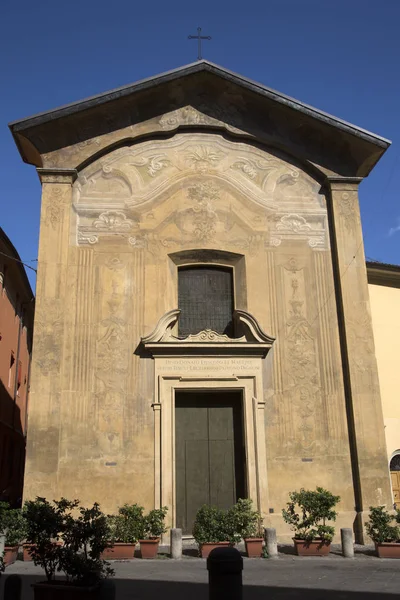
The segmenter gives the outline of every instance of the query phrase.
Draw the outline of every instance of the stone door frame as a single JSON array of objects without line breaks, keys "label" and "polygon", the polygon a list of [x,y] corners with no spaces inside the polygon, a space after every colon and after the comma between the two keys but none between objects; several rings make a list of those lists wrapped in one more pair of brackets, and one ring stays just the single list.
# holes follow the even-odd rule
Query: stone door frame
[{"label": "stone door frame", "polygon": [[168,528],[176,526],[176,474],[175,451],[175,390],[196,391],[241,391],[243,400],[243,421],[246,463],[247,492],[262,515],[266,516],[268,508],[268,495],[266,449],[264,413],[265,405],[262,392],[261,371],[259,375],[252,373],[229,376],[218,375],[180,376],[176,374],[156,374],[156,387],[155,400],[153,404],[155,433],[155,494],[154,503],[155,507],[168,506],[166,524]]}]

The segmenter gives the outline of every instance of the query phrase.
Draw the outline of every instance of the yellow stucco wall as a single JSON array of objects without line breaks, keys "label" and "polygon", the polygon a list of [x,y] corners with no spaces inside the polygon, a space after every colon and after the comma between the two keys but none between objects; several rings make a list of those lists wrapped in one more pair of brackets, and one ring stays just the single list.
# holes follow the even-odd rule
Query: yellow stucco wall
[{"label": "yellow stucco wall", "polygon": [[383,409],[388,457],[390,458],[396,450],[400,450],[400,370],[399,366],[400,346],[400,317],[399,313],[400,301],[400,288],[381,285],[369,284],[369,289],[373,327],[375,340],[375,345],[378,368]]}]

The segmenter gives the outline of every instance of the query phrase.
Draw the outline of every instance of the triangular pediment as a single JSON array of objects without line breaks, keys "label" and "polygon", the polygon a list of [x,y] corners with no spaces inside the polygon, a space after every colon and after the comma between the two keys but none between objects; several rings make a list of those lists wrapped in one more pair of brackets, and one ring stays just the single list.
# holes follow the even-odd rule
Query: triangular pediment
[{"label": "triangular pediment", "polygon": [[10,127],[24,160],[39,166],[43,165],[42,155],[104,136],[110,132],[136,126],[155,119],[153,134],[167,134],[186,127],[224,129],[234,135],[243,135],[281,150],[319,167],[326,172],[350,176],[366,176],[389,145],[388,141],[237,74],[207,61],[200,61],[163,74],[26,119],[12,123]]}]

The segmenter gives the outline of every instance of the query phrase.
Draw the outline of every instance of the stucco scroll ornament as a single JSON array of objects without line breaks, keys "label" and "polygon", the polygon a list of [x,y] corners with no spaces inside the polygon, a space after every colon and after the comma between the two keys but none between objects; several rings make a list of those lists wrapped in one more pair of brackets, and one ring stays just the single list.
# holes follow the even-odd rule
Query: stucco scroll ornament
[{"label": "stucco scroll ornament", "polygon": [[[233,338],[231,338],[225,334],[220,334],[210,329],[205,329],[196,334],[191,334],[181,341],[188,342],[206,342],[210,341],[217,342],[232,342]],[[234,342],[245,342],[246,340],[245,336],[238,338],[234,338]]]},{"label": "stucco scroll ornament", "polygon": [[78,245],[83,245],[87,244],[92,245],[97,244],[99,240],[98,236],[93,234],[86,234],[86,235],[79,230],[77,232],[77,239]]},{"label": "stucco scroll ornament", "polygon": [[145,166],[148,173],[150,177],[155,177],[162,169],[167,167],[171,163],[164,154],[157,154],[147,157],[143,157],[137,160],[129,163],[133,166],[137,167],[141,167]]}]

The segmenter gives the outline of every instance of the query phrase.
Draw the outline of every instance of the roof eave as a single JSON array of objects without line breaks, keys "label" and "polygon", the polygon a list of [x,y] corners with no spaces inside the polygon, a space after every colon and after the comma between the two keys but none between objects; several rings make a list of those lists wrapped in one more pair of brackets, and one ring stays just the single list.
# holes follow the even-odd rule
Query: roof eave
[{"label": "roof eave", "polygon": [[369,142],[385,151],[392,142],[365,129],[360,128],[274,90],[206,60],[201,60],[139,81],[122,87],[62,106],[52,110],[9,123],[9,127],[13,135],[35,126],[55,120],[117,99],[122,97],[142,91],[181,77],[204,71],[213,73],[247,89],[264,96],[330,125]]}]

